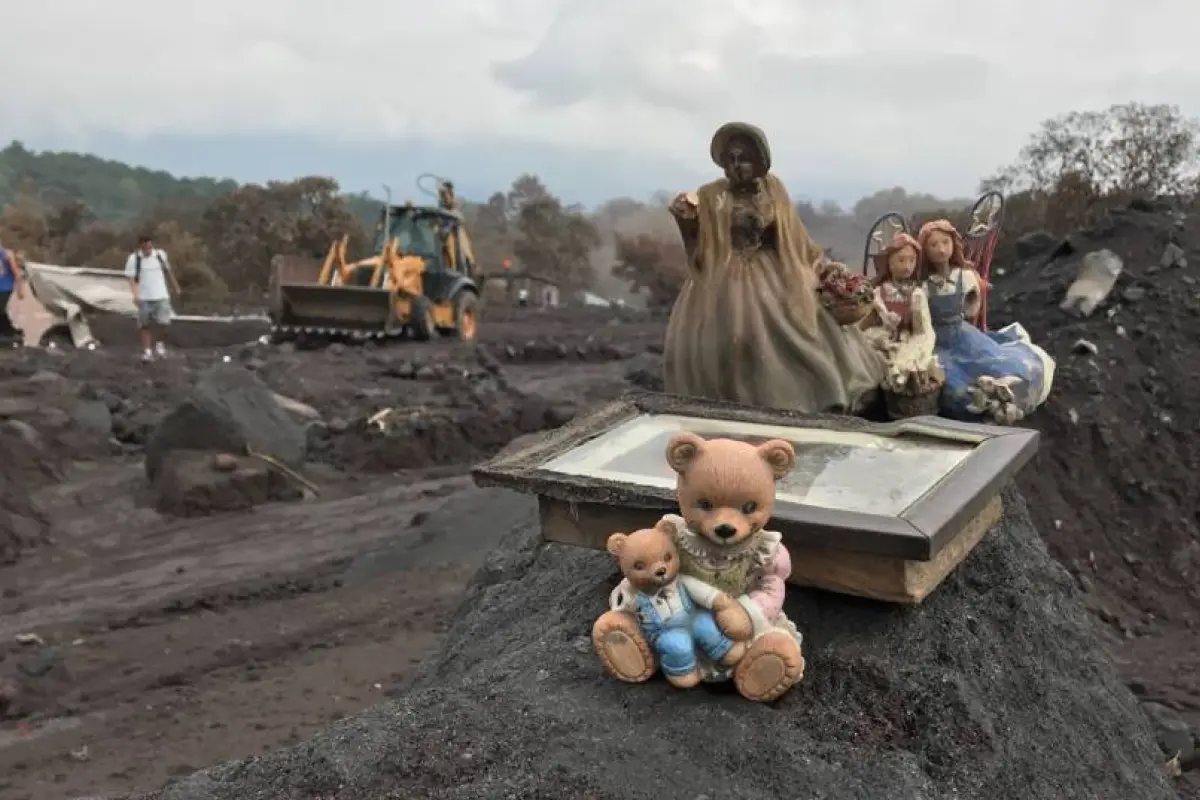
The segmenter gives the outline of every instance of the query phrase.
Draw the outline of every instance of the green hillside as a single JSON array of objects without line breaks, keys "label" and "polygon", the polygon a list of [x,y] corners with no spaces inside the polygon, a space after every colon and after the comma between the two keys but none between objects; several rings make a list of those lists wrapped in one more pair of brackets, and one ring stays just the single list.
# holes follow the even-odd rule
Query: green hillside
[{"label": "green hillside", "polygon": [[[163,206],[202,208],[214,199],[237,188],[237,181],[206,178],[181,178],[164,171],[144,168],[87,154],[51,151],[34,152],[15,141],[0,151],[0,209],[13,202],[23,189],[48,205],[55,206],[72,201],[82,202],[99,221],[120,223],[134,221]],[[363,193],[346,195],[351,210],[364,222],[374,223],[379,212],[379,201]]]},{"label": "green hillside", "polygon": [[104,221],[123,222],[138,218],[150,210],[167,202],[203,204],[236,188],[236,181],[205,178],[178,178],[166,172],[137,167],[87,154],[49,151],[34,152],[15,141],[0,151],[0,208],[14,201],[23,187],[51,206],[74,200],[82,201],[97,218]]}]

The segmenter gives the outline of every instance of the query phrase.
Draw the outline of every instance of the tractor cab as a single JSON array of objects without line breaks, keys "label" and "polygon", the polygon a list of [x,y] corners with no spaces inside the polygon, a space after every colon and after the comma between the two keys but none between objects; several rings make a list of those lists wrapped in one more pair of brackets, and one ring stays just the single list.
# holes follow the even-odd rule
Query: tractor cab
[{"label": "tractor cab", "polygon": [[381,211],[380,220],[376,227],[375,253],[382,253],[389,241],[394,239],[397,256],[418,256],[425,262],[424,293],[427,297],[442,297],[451,284],[456,284],[464,277],[474,279],[475,261],[472,245],[461,216],[457,211],[440,208],[407,204],[387,206]]}]

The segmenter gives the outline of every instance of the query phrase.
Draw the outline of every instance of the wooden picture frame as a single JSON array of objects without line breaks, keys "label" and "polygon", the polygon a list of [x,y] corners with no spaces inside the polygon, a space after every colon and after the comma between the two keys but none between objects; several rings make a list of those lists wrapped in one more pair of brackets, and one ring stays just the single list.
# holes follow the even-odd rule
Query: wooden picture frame
[{"label": "wooden picture frame", "polygon": [[898,602],[919,603],[971,550],[1000,517],[1000,490],[1036,452],[1039,435],[1035,430],[962,423],[932,416],[881,424],[841,415],[810,415],[648,392],[631,392],[549,432],[515,441],[504,451],[472,472],[476,483],[538,495],[545,539],[603,550],[610,533],[652,526],[663,514],[676,512],[674,477],[665,460],[665,443],[673,433],[687,429],[707,438],[723,436],[751,441],[780,438],[792,441],[797,451],[797,469],[780,483],[771,528],[779,531],[792,554],[794,583]]}]

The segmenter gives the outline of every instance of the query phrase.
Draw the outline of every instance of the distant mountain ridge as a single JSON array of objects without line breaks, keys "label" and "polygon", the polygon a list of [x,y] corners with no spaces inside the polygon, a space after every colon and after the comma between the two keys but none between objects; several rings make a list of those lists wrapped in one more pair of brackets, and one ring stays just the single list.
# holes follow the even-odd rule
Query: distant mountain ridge
[{"label": "distant mountain ridge", "polygon": [[170,201],[204,204],[237,188],[237,181],[208,178],[180,178],[163,171],[144,168],[87,154],[53,151],[32,152],[20,142],[15,141],[0,151],[0,206],[15,202],[23,189],[48,205],[59,205],[72,201],[82,202],[97,219],[112,222],[127,222],[141,217],[154,208]]},{"label": "distant mountain ridge", "polygon": [[[89,154],[63,151],[32,151],[16,140],[0,151],[0,208],[14,203],[25,191],[48,206],[57,206],[74,201],[82,202],[97,221],[127,223],[146,216],[164,205],[205,206],[213,200],[235,190],[240,184],[236,180],[205,177],[179,177],[163,170],[155,170]],[[362,192],[345,196],[360,219],[373,222],[378,213],[379,201]]]}]

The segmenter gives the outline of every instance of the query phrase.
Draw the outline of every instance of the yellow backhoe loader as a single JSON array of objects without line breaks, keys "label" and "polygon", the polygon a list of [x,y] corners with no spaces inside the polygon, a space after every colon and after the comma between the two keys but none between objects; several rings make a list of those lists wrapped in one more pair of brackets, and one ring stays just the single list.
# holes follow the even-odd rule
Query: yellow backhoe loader
[{"label": "yellow backhoe loader", "polygon": [[439,334],[470,341],[478,335],[478,289],[475,278],[477,269],[469,235],[455,204],[452,184],[441,180],[438,191],[439,206],[383,205],[373,256],[347,264],[348,235],[333,243],[322,264],[304,264],[277,258],[272,265],[269,311],[273,340],[316,339],[354,341],[408,336],[424,342]]}]

